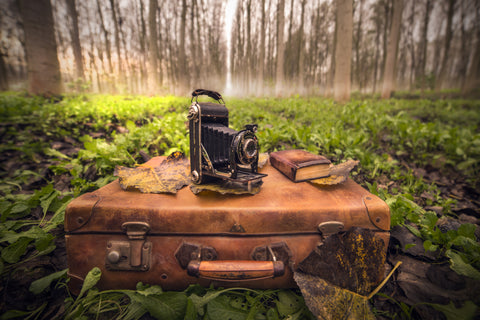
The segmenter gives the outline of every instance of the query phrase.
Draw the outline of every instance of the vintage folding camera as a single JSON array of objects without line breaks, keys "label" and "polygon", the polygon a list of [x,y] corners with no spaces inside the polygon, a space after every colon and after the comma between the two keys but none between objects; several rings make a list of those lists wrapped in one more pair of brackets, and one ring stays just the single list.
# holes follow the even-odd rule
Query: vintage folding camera
[{"label": "vintage folding camera", "polygon": [[[266,175],[258,173],[258,167],[259,149],[258,140],[255,134],[257,126],[253,124],[246,125],[244,130],[238,131],[228,127],[229,123],[228,111],[220,94],[213,91],[198,89],[193,92],[188,116],[190,136],[190,157],[192,181],[196,184],[204,183],[212,178],[218,178],[231,181],[250,184],[258,182]],[[207,95],[218,103],[208,102],[198,102],[198,96]]]}]

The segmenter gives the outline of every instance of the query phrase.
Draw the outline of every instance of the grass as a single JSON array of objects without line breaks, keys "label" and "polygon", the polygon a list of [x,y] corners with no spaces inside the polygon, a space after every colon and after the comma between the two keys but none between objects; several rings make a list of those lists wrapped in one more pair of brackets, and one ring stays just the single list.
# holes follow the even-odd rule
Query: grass
[{"label": "grass", "polygon": [[[388,203],[392,213],[392,226],[403,225],[423,239],[425,248],[450,261],[452,269],[461,274],[480,280],[480,247],[474,235],[475,226],[467,224],[443,234],[436,226],[439,215],[423,207],[441,206],[445,215],[454,215],[450,208],[456,200],[442,194],[438,186],[415,174],[416,168],[427,168],[448,176],[454,175],[463,179],[470,188],[478,189],[480,165],[480,101],[455,99],[445,100],[393,99],[385,101],[374,99],[355,99],[343,105],[321,98],[292,97],[283,99],[226,99],[232,127],[238,129],[249,123],[259,124],[258,136],[263,153],[288,148],[299,148],[324,155],[336,163],[349,159],[360,160],[360,167],[351,175],[355,180]],[[0,94],[1,151],[4,155],[0,173],[1,213],[0,237],[2,282],[43,256],[52,255],[56,247],[56,238],[63,237],[62,228],[65,207],[72,198],[100,187],[113,180],[113,171],[116,165],[132,166],[143,161],[142,155],[167,155],[174,151],[189,152],[188,136],[185,124],[189,102],[188,98],[168,97],[87,95],[69,96],[58,102],[16,93]],[[255,291],[251,290],[223,291],[193,287],[181,293],[167,293],[156,287],[140,286],[137,291],[97,292],[94,288],[98,275],[92,275],[90,290],[77,298],[67,298],[64,317],[101,316],[108,317],[112,315],[122,319],[137,318],[147,313],[162,318],[165,311],[158,305],[175,305],[173,318],[194,318],[209,315],[212,319],[221,312],[227,315],[238,313],[238,319],[253,318],[283,319],[288,316],[311,317],[298,292],[290,290]],[[36,317],[48,308],[45,293],[54,291],[55,286],[65,287],[66,273],[57,269],[31,284],[30,291],[40,297],[28,311],[16,311],[7,306],[2,306],[7,316]],[[60,177],[67,179],[67,188],[58,189]],[[14,156],[18,169],[7,160]],[[69,148],[58,148],[65,140]],[[430,195],[426,200],[420,197],[426,193]]]}]

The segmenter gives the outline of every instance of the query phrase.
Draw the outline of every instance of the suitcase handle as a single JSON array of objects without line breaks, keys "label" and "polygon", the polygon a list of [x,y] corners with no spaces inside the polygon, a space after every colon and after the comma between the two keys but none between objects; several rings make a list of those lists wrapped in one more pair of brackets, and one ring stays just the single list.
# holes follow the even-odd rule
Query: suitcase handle
[{"label": "suitcase handle", "polygon": [[263,261],[243,260],[203,261],[193,260],[188,263],[187,271],[189,275],[201,278],[223,281],[239,281],[258,280],[272,278],[282,276],[285,271],[284,263],[281,261]]}]

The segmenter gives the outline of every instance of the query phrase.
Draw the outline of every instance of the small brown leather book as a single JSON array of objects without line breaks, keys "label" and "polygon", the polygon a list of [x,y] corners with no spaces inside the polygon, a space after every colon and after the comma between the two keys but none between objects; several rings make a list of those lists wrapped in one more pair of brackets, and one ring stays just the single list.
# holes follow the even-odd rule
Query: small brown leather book
[{"label": "small brown leather book", "polygon": [[291,180],[297,182],[315,179],[323,177],[329,176],[330,172],[330,166],[331,162],[323,156],[314,154],[304,150],[294,149],[292,150],[287,150],[274,152],[270,154],[270,164],[281,172]]}]

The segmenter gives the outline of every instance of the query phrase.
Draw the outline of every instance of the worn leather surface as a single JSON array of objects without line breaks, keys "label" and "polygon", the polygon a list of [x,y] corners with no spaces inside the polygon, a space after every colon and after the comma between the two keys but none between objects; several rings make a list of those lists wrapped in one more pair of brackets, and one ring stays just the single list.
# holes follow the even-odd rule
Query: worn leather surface
[{"label": "worn leather surface", "polygon": [[[321,187],[306,182],[294,183],[267,164],[260,172],[268,174],[264,181],[261,191],[256,195],[222,195],[208,192],[195,195],[186,186],[175,195],[165,194],[145,194],[135,191],[123,191],[117,180],[94,192],[85,194],[70,203],[66,211],[65,222],[67,255],[72,291],[78,291],[82,279],[95,265],[103,271],[99,288],[135,288],[136,282],[158,284],[167,290],[181,290],[193,283],[199,283],[203,285],[238,286],[257,288],[280,288],[295,287],[292,270],[321,242],[322,237],[317,228],[320,223],[331,221],[344,222],[345,230],[353,226],[371,229],[388,244],[390,219],[388,206],[379,198],[371,194],[350,179],[340,185]],[[291,256],[283,276],[277,278],[237,283],[228,283],[199,279],[189,276],[175,258],[175,252],[184,242],[213,247],[218,254],[217,260],[251,260],[254,248],[272,243],[285,242],[290,250]],[[149,271],[108,271],[105,265],[108,240],[129,241],[122,228],[122,224],[134,221],[146,222],[151,227],[145,239],[153,244]],[[164,158],[156,157],[148,163],[152,166],[159,165]]]},{"label": "worn leather surface", "polygon": [[[229,233],[232,227],[241,225],[246,234],[266,234],[317,232],[318,224],[328,221],[342,221],[347,229],[353,226],[389,231],[390,223],[389,208],[383,201],[349,179],[344,183],[332,186],[322,187],[305,182],[293,183],[269,164],[259,171],[269,175],[263,179],[262,190],[256,195],[222,195],[215,193],[202,193],[196,196],[186,186],[175,195],[169,194],[144,194],[137,191],[123,191],[117,180],[94,192],[85,194],[76,199],[68,206],[65,219],[65,230],[70,233],[99,231],[120,232],[122,223],[129,221],[144,221],[150,224],[151,233]],[[163,158],[158,157],[152,159],[148,164],[154,166],[159,164]]]}]

